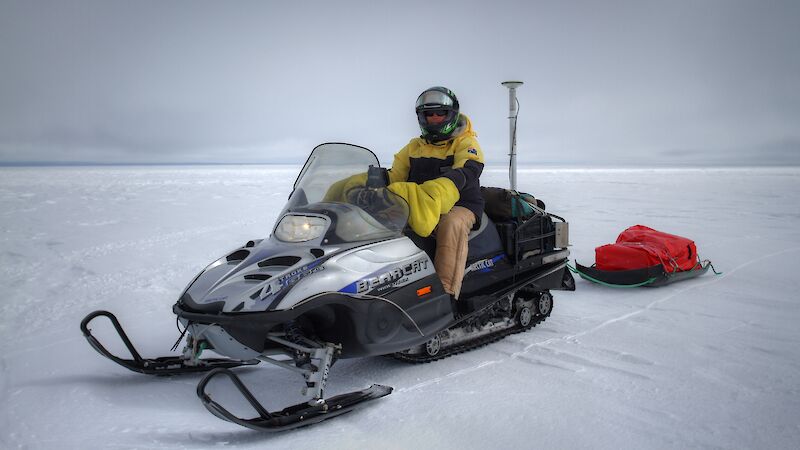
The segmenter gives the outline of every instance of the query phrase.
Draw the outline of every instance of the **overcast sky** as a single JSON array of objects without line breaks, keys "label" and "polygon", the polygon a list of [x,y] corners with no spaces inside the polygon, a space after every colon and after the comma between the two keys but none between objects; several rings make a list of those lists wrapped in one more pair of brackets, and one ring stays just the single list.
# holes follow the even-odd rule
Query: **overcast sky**
[{"label": "overcast sky", "polygon": [[458,94],[463,112],[471,117],[488,160],[502,162],[508,150],[508,96],[500,81],[521,79],[518,137],[522,161],[573,165],[800,164],[800,1],[677,0],[649,1],[312,1],[0,1],[0,162],[302,162],[316,143],[341,140],[371,147],[388,163],[390,155],[419,133],[412,106],[419,92],[432,85],[446,85]]}]

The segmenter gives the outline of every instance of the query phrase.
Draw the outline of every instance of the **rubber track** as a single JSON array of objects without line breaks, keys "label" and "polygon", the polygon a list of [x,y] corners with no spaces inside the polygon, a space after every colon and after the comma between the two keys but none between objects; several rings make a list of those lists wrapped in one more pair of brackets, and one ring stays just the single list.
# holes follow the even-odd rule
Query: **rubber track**
[{"label": "rubber track", "polygon": [[488,345],[510,335],[524,332],[545,321],[548,316],[539,316],[532,319],[534,319],[528,326],[523,328],[518,325],[469,341],[444,349],[434,356],[429,356],[422,354],[415,354],[395,353],[389,356],[402,361],[412,363],[428,363],[446,358],[450,356],[458,354]]}]

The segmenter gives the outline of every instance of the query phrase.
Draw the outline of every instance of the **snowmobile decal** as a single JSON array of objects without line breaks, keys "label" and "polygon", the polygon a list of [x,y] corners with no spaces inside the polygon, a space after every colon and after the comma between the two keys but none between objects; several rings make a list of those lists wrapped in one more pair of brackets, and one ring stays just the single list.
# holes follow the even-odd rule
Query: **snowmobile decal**
[{"label": "snowmobile decal", "polygon": [[324,266],[320,266],[321,260],[317,260],[278,278],[277,282],[281,285],[279,290],[297,283],[301,279],[306,276],[310,275],[319,271],[324,270]]},{"label": "snowmobile decal", "polygon": [[275,282],[271,283],[260,299],[258,301],[264,301],[270,298],[274,298],[267,310],[274,310],[280,303],[292,287],[305,277],[321,271],[326,268],[321,264],[324,260],[318,260],[290,272],[278,278]]},{"label": "snowmobile decal", "polygon": [[370,292],[380,292],[391,287],[398,287],[406,285],[411,281],[410,276],[416,273],[428,270],[428,264],[429,260],[426,258],[422,258],[400,267],[396,267],[390,270],[383,269],[353,283],[340,290],[340,292],[362,294]]},{"label": "snowmobile decal", "polygon": [[492,271],[496,263],[504,257],[505,257],[505,254],[501,254],[495,257],[477,261],[469,266],[465,270],[465,275],[473,271],[478,271],[482,273]]}]

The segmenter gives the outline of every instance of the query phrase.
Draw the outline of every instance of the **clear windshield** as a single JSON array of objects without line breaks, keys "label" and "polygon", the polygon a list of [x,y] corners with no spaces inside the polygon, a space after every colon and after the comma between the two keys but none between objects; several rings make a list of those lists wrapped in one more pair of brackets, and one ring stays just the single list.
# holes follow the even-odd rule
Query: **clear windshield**
[{"label": "clear windshield", "polygon": [[376,156],[369,150],[365,148],[343,143],[327,143],[318,146],[313,150],[295,182],[294,189],[289,198],[287,205],[303,205],[322,201],[331,186],[336,182],[357,174],[365,173],[370,165],[379,166],[379,162]]},{"label": "clear windshield", "polygon": [[379,167],[379,160],[369,149],[349,144],[339,143],[328,143],[315,147],[300,173],[282,214],[289,212],[298,213],[317,213],[326,209],[335,222],[329,232],[335,240],[349,242],[399,235],[404,229],[408,219],[408,206],[404,200],[385,189],[372,190],[366,189],[366,175],[370,165]]}]

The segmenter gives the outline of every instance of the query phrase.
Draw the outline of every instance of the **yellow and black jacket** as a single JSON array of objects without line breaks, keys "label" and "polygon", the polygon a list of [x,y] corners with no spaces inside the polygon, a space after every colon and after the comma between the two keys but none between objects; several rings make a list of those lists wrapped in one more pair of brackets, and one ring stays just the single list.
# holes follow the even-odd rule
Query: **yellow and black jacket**
[{"label": "yellow and black jacket", "polygon": [[441,214],[446,214],[455,205],[465,207],[474,213],[478,222],[483,214],[484,201],[480,191],[479,177],[484,167],[483,153],[478,143],[469,118],[462,114],[459,119],[459,124],[451,139],[436,143],[430,143],[420,137],[413,139],[394,156],[394,161],[389,174],[389,190],[402,197],[408,202],[411,212],[409,224],[416,233],[424,237],[430,235],[438,223]]}]

